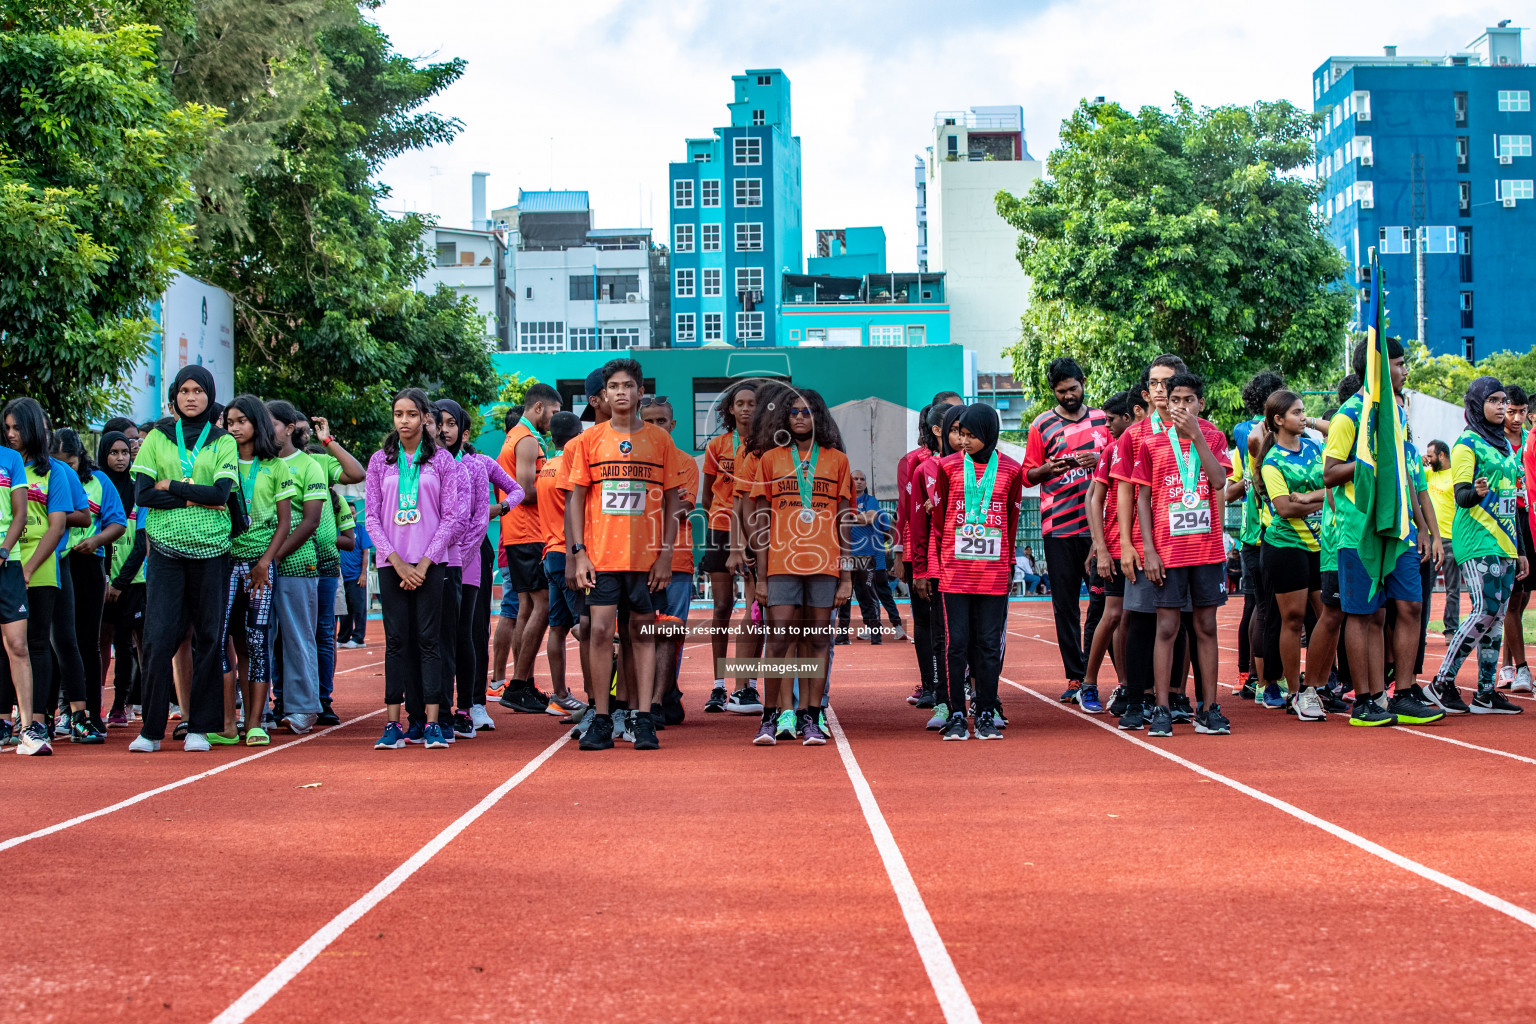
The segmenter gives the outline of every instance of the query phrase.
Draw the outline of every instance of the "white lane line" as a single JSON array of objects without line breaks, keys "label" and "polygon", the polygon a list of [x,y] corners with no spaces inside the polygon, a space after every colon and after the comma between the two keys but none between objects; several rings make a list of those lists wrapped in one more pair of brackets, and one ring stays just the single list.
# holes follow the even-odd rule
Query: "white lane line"
[{"label": "white lane line", "polygon": [[1008,679],[1002,679],[1008,684],[1083,721],[1203,776],[1253,798],[1383,860],[1507,916],[1536,930],[1536,913],[1411,859],[1285,801],[1197,764],[1111,725],[1075,711],[1034,690]]},{"label": "white lane line", "polygon": [[334,675],[343,675],[384,664],[383,659],[376,662],[368,663],[342,670],[335,671]]},{"label": "white lane line", "polygon": [[0,852],[11,849],[24,843],[45,837],[132,806],[150,798],[216,775],[267,756],[305,743],[381,713],[386,709],[381,708],[322,730],[310,733],[288,742],[270,746],[256,753],[220,765],[214,768],[138,794],[108,806],[67,820],[45,828],[0,842]]},{"label": "white lane line", "polygon": [[947,1024],[980,1024],[977,1012],[938,932],[874,796],[856,760],[835,712],[828,707],[827,718],[838,750],[918,951],[938,1000]]},{"label": "white lane line", "polygon": [[[1408,727],[1394,729],[1394,735],[1405,735],[1428,740],[1434,740],[1485,753],[1508,758],[1536,766],[1536,758],[1530,757],[1492,748],[1485,747],[1454,739],[1435,732]],[[1350,715],[1340,712],[1335,715],[1347,719]]]},{"label": "white lane line", "polygon": [[241,1024],[271,999],[352,925],[389,896],[455,838],[552,757],[569,739],[568,733],[562,733],[561,737],[547,747],[510,778],[495,788],[474,806],[449,825],[365,894],[333,918],[214,1019],[213,1024]]}]

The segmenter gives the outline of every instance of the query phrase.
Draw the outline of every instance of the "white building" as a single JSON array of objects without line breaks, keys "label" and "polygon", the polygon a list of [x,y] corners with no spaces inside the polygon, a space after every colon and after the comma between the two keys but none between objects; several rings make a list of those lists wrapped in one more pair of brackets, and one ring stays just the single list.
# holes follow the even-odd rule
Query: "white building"
[{"label": "white building", "polygon": [[487,345],[505,351],[511,338],[512,310],[511,286],[508,280],[508,249],[505,231],[434,227],[425,231],[423,241],[428,251],[437,253],[435,263],[416,283],[417,291],[434,292],[440,283],[474,300],[484,319]]},{"label": "white building", "polygon": [[1022,106],[981,106],[935,114],[934,145],[927,148],[926,183],[918,182],[919,259],[931,271],[944,273],[951,312],[951,339],[976,352],[976,371],[984,373],[1011,372],[1010,362],[1001,352],[1020,340],[1020,319],[1028,305],[1030,282],[1017,261],[1018,231],[998,216],[994,197],[1000,189],[1022,196],[1043,173],[1043,164],[1030,157],[1025,146]]}]

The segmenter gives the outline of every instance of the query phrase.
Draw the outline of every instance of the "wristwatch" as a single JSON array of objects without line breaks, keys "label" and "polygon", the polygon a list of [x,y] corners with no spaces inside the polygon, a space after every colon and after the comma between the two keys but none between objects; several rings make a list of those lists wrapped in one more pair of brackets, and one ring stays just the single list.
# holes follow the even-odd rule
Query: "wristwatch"
[{"label": "wristwatch", "polygon": [[576,544],[570,548],[568,554],[572,555],[586,550],[586,546],[583,544]]}]

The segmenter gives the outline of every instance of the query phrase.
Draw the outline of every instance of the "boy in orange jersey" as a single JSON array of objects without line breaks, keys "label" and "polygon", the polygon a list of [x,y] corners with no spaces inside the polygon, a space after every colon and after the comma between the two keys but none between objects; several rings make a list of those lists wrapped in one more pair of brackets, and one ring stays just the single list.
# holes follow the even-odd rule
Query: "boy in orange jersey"
[{"label": "boy in orange jersey", "polygon": [[[634,691],[637,708],[649,708],[654,695],[654,606],[651,593],[669,584],[681,505],[679,490],[684,481],[670,437],[637,415],[643,378],[638,361],[621,358],[608,361],[602,370],[610,420],[594,426],[568,454],[566,471],[571,490],[566,509],[567,586],[586,591],[592,653],[610,649],[621,610],[628,613],[628,630],[634,665]],[[608,749],[614,744],[608,689],[598,684],[593,695],[597,714],[579,743],[582,750]],[[657,749],[656,728],[649,711],[637,711],[630,717],[635,749]]]},{"label": "boy in orange jersey", "polygon": [[[547,658],[553,693],[552,701],[571,716],[585,711],[586,705],[571,695],[566,684],[565,653],[567,636],[585,614],[583,594],[567,589],[565,575],[565,534],[564,517],[569,487],[565,477],[564,448],[582,433],[580,419],[572,412],[559,412],[550,419],[550,436],[553,449],[537,475],[538,509],[544,543],[543,567],[548,584],[548,628]],[[590,702],[593,685],[584,646],[579,646],[583,683]]]}]

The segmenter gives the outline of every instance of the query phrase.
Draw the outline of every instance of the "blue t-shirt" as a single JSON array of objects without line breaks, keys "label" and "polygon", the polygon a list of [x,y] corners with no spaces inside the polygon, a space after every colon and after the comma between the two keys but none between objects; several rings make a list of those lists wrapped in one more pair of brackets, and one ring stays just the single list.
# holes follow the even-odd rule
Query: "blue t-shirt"
[{"label": "blue t-shirt", "polygon": [[[93,471],[94,478],[100,484],[102,495],[92,532],[98,533],[107,526],[115,524],[127,526],[126,512],[116,488],[104,472],[98,469]],[[104,545],[96,549],[95,554],[99,557],[105,557],[108,548]],[[78,473],[76,479],[78,483]]]},{"label": "blue t-shirt", "polygon": [[869,492],[857,496],[854,509],[859,512],[878,511],[876,521],[871,525],[854,525],[850,530],[851,554],[855,557],[873,557],[873,567],[880,570],[886,569],[884,539],[890,529],[890,514],[880,510],[879,503]]},{"label": "blue t-shirt", "polygon": [[[90,508],[87,497],[77,472],[62,460],[50,458],[49,497],[48,512],[61,511],[68,513]],[[70,530],[66,528],[56,548],[56,554],[62,556],[67,552]]]},{"label": "blue t-shirt", "polygon": [[340,551],[339,556],[341,578],[345,581],[354,581],[361,575],[365,553],[374,546],[367,531],[363,517],[359,509],[354,528],[354,548],[350,551]]},{"label": "blue t-shirt", "polygon": [[11,487],[19,487],[24,493],[27,489],[25,464],[19,453],[8,447],[0,446],[0,543],[3,543],[4,535],[12,520],[12,508]]}]

